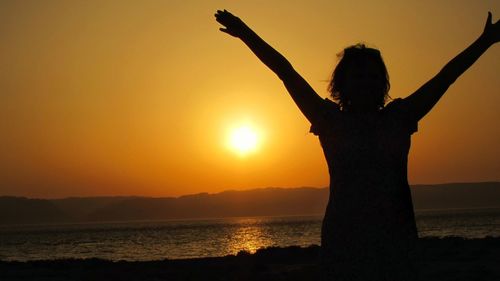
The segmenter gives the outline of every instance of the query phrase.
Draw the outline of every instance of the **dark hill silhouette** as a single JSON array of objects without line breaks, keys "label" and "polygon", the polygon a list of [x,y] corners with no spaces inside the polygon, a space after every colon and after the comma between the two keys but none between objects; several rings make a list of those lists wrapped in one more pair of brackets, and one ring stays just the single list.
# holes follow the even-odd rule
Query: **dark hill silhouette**
[{"label": "dark hill silhouette", "polygon": [[14,197],[6,196],[4,197],[0,197],[0,224],[16,224],[37,223],[41,222],[45,223],[56,222],[65,222],[70,221],[70,217],[59,209],[52,201],[40,199],[30,199],[22,197]]},{"label": "dark hill silhouette", "polygon": [[415,209],[443,209],[466,208],[500,207],[500,182],[485,182],[481,183],[454,183],[434,185],[413,185],[411,190]]},{"label": "dark hill silhouette", "polygon": [[[55,199],[30,199],[19,197],[0,197],[0,224],[60,223],[69,222],[155,220],[250,216],[259,216],[304,215],[323,214],[328,198],[328,188],[266,188],[243,191],[229,191],[213,194],[203,193],[172,198],[122,197],[99,197]],[[415,209],[494,208],[500,208],[500,182],[486,182],[484,183],[459,183],[432,185],[415,185],[411,188]]]},{"label": "dark hill silhouette", "polygon": [[155,219],[213,218],[218,217],[243,216],[290,215],[321,214],[326,206],[327,194],[327,189],[309,188],[284,189],[280,188],[267,188],[245,191],[228,191],[215,194],[204,193],[180,197],[176,199],[168,198],[135,198],[118,202],[97,211],[88,216],[87,220],[120,220],[124,217],[134,220]]},{"label": "dark hill silhouette", "polygon": [[86,217],[90,214],[100,209],[110,205],[115,204],[119,202],[131,199],[135,197],[69,197],[71,198],[58,199],[54,199],[50,200],[57,208],[63,212],[73,220],[79,220]]}]

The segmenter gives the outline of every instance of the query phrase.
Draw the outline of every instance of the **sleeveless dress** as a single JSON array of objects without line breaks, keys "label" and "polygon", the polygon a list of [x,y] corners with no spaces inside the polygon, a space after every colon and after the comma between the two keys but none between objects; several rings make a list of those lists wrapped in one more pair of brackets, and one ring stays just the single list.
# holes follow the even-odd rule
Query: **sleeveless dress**
[{"label": "sleeveless dress", "polygon": [[417,129],[417,121],[411,118],[404,99],[395,99],[378,112],[367,114],[354,114],[340,110],[339,105],[325,98],[318,119],[311,125],[311,132],[318,136],[327,162],[330,176],[330,195],[322,226],[321,243],[321,275],[324,280],[414,280],[411,258],[417,238],[417,232],[411,196],[407,178],[407,159],[410,146],[410,137]]}]

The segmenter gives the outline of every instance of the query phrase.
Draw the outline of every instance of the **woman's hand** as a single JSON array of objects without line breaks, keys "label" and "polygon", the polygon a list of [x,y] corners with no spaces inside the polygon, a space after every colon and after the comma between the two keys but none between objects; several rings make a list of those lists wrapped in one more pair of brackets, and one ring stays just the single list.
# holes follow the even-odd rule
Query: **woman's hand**
[{"label": "woman's hand", "polygon": [[222,11],[218,9],[215,15],[217,23],[218,22],[224,26],[226,28],[220,28],[219,30],[228,34],[235,37],[241,38],[245,31],[248,28],[242,20],[229,12],[225,10]]},{"label": "woman's hand", "polygon": [[492,16],[491,12],[488,12],[488,15],[484,30],[482,36],[486,39],[492,44],[496,43],[500,41],[500,20],[493,24],[492,21]]}]

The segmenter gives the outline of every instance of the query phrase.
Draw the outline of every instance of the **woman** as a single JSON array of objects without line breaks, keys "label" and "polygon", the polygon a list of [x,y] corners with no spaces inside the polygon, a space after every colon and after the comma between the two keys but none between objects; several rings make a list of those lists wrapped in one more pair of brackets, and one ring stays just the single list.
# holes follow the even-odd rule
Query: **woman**
[{"label": "woman", "polygon": [[451,61],[433,78],[405,99],[397,99],[385,105],[390,85],[386,68],[379,51],[359,44],[345,48],[334,71],[328,88],[333,100],[322,99],[296,71],[286,59],[264,41],[237,17],[225,10],[215,13],[216,20],[225,27],[220,30],[243,41],[261,61],[277,74],[301,111],[311,123],[311,132],[318,136],[329,168],[330,180],[330,196],[322,226],[321,243],[321,275],[326,280],[415,280],[411,262],[411,254],[417,238],[417,233],[410,191],[407,179],[407,163],[411,135],[416,132],[418,121],[429,112],[452,83],[466,70],[491,46],[500,40],[500,23],[492,24],[489,12],[484,30],[477,40]]}]

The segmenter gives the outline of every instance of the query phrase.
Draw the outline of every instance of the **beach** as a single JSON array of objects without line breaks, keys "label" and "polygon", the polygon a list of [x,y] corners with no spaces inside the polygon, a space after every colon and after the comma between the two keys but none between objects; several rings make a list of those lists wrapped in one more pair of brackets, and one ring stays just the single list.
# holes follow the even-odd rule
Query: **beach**
[{"label": "beach", "polygon": [[[101,259],[68,259],[29,261],[24,262],[12,261],[0,261],[0,280],[249,280],[319,280],[318,265],[319,246],[312,245],[308,247],[272,247],[258,250],[253,254],[242,251],[235,255],[228,256],[187,259],[169,259],[153,261],[112,261]],[[415,263],[419,274],[419,280],[431,281],[436,280],[500,280],[500,237],[488,237],[481,239],[467,239],[456,237],[434,238],[419,238]]]}]

